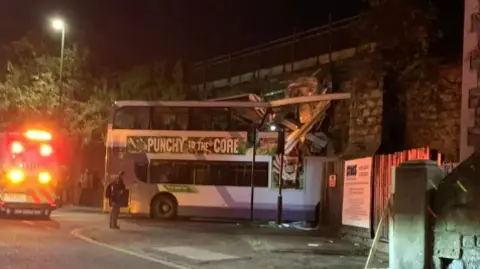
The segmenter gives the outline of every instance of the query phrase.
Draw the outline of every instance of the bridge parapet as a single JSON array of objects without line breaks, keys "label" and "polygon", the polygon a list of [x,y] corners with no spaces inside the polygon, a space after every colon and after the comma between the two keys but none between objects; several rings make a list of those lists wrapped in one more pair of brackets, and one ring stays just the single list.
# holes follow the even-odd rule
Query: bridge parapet
[{"label": "bridge parapet", "polygon": [[210,59],[204,62],[196,63],[190,66],[190,78],[193,85],[197,85],[197,88],[218,88],[217,84],[225,84],[224,79],[227,85],[238,84],[249,80],[274,76],[283,73],[290,73],[293,71],[298,71],[306,66],[310,66],[321,65],[326,59],[328,62],[328,51],[335,52],[351,48],[356,45],[353,35],[351,33],[352,27],[358,19],[358,17],[347,18],[325,26],[299,33],[258,46]]}]

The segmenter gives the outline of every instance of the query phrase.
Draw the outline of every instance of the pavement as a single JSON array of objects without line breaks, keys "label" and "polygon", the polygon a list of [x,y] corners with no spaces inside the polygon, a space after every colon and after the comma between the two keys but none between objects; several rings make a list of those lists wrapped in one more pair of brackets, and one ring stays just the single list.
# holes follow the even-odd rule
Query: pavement
[{"label": "pavement", "polygon": [[[33,218],[0,219],[0,268],[57,269],[63,268],[76,269],[118,269],[122,268],[163,269],[209,269],[232,268],[237,269],[276,268],[343,268],[347,269],[364,268],[366,257],[368,250],[358,245],[316,233],[284,228],[263,228],[235,223],[225,223],[198,221],[174,221],[158,222],[147,219],[135,218],[125,218],[120,221],[121,230],[108,230],[108,216],[96,209],[65,207],[54,212],[50,221]],[[388,262],[376,259],[371,268],[388,268]]]}]

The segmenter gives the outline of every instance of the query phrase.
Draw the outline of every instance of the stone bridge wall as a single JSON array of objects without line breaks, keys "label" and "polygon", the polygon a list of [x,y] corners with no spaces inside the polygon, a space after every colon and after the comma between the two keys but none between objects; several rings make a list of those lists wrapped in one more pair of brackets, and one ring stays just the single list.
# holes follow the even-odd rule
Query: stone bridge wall
[{"label": "stone bridge wall", "polygon": [[414,85],[407,90],[406,98],[407,98],[406,116],[407,120],[406,127],[406,138],[408,147],[413,148],[428,146],[438,150],[446,155],[447,160],[457,162],[459,155],[460,117],[461,105],[461,82],[462,70],[460,64],[455,66],[450,66],[442,68],[439,73],[437,83],[431,83],[424,85]]},{"label": "stone bridge wall", "polygon": [[[363,78],[364,71],[359,73],[351,69],[358,68],[357,60],[354,49],[335,53],[334,61],[334,91],[352,93],[352,100],[334,101],[329,111],[329,124],[327,128],[329,134],[333,140],[329,147],[329,154],[336,155],[344,153],[348,155],[356,155],[359,151],[363,154],[372,155],[377,151],[382,141],[383,109],[384,103],[382,78]],[[461,66],[453,66],[443,67],[438,74],[438,80],[434,83],[428,83],[423,85],[413,84],[405,90],[406,105],[405,112],[406,124],[405,132],[406,148],[419,148],[428,146],[445,154],[449,161],[458,161],[460,125],[461,85]],[[294,73],[284,74],[274,77],[254,80],[234,87],[227,87],[212,89],[214,94],[209,97],[216,97],[232,95],[243,93],[281,92],[286,86],[286,82],[291,81],[300,76],[308,76],[319,70],[316,76],[320,82],[327,77],[329,68],[325,60],[322,65],[308,68]],[[323,54],[320,58],[326,59]],[[367,64],[362,67],[368,68]]]}]

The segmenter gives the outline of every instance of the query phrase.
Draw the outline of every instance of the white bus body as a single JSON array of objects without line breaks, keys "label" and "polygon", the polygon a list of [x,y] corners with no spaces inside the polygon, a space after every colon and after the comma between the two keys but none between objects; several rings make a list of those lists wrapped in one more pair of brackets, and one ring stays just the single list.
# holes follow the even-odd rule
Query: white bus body
[{"label": "white bus body", "polygon": [[[252,189],[250,185],[252,162],[252,146],[247,141],[247,127],[240,131],[212,131],[201,131],[183,126],[179,115],[172,116],[175,120],[175,128],[169,117],[169,109],[177,108],[188,109],[189,124],[198,124],[203,113],[198,112],[192,113],[192,109],[254,109],[276,107],[294,103],[319,102],[318,111],[313,113],[320,114],[328,105],[320,104],[329,98],[326,94],[322,97],[317,96],[294,98],[272,102],[257,102],[187,101],[183,102],[171,101],[146,102],[142,101],[116,101],[109,119],[107,139],[106,172],[106,181],[111,181],[121,171],[125,172],[125,180],[130,196],[129,206],[121,211],[133,214],[150,214],[160,218],[169,218],[175,216],[233,218],[246,219],[250,217],[250,210]],[[320,199],[325,157],[306,157],[291,166],[286,158],[283,182],[283,219],[293,221],[303,220],[312,221],[316,219],[316,214]],[[276,217],[279,178],[278,173],[278,165],[279,157],[275,155],[278,132],[260,132],[255,164],[253,209],[255,220],[270,220]],[[285,148],[290,151],[295,150],[298,137],[304,137],[309,129],[304,127],[289,133],[289,138],[294,137],[295,141],[287,140]],[[119,117],[126,117],[126,126],[121,126],[115,122]],[[335,95],[329,100],[349,98]],[[109,212],[108,201],[104,202],[104,210]],[[155,114],[154,109],[163,110],[160,114]],[[318,116],[312,116],[311,121],[316,120]],[[298,130],[306,130],[301,135]],[[121,116],[119,110],[125,110]],[[274,177],[274,169],[278,175]],[[167,120],[169,125],[164,127]]]},{"label": "white bus body", "polygon": [[[118,171],[126,171],[125,182],[130,192],[130,204],[127,212],[134,214],[150,214],[152,201],[156,195],[166,192],[173,194],[178,204],[177,215],[182,216],[199,217],[250,218],[251,186],[215,186],[188,184],[168,184],[143,182],[135,175],[134,162],[129,153],[120,149],[118,154],[123,156],[114,157],[110,155],[109,157],[116,160],[107,160],[110,177],[115,177]],[[304,161],[305,169],[303,187],[296,189],[283,189],[283,215],[285,220],[304,220],[311,221],[315,219],[315,209],[320,200],[321,182],[323,174],[323,163],[325,159],[320,157],[307,157]],[[278,188],[272,185],[272,156],[256,155],[256,162],[268,164],[268,187],[254,187],[254,213],[255,219],[275,219]],[[188,134],[184,132],[125,130],[112,130],[109,142],[109,147],[126,147],[127,137],[137,136],[162,137],[170,137],[186,135],[191,136],[231,137],[230,133],[216,132],[208,132],[208,134],[198,134],[204,132],[192,132]],[[243,162],[248,163],[252,161],[252,155],[245,155],[241,156],[212,154],[203,156],[198,156],[191,154],[145,153],[149,163],[153,160],[184,160],[194,163],[199,161],[235,162]],[[276,136],[276,133],[261,133],[261,136]],[[250,170],[247,170],[246,177],[250,177]],[[247,133],[242,134],[245,138]]]}]

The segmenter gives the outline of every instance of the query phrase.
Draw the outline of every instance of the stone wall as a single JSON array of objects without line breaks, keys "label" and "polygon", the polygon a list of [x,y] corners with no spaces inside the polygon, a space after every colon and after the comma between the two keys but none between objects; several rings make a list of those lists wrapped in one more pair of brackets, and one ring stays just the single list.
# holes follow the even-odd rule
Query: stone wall
[{"label": "stone wall", "polygon": [[[334,58],[334,91],[352,93],[352,99],[332,102],[326,127],[331,138],[331,142],[328,147],[327,154],[346,157],[357,155],[374,155],[379,148],[381,143],[396,143],[382,138],[383,111],[384,99],[382,78],[376,78],[371,66],[365,57],[355,57],[355,52],[348,51],[342,53],[338,52]],[[405,131],[405,149],[427,147],[439,150],[446,155],[448,161],[458,161],[460,124],[461,78],[461,66],[450,66],[440,69],[437,81],[421,85],[417,84],[412,85],[405,90],[406,105],[405,110]],[[311,67],[294,73],[283,73],[277,76],[258,79],[232,87],[218,88],[208,98],[229,96],[244,93],[253,93],[280,92],[277,98],[282,96],[286,83],[300,76],[311,76],[314,72],[321,82],[328,75],[329,65],[322,60],[320,66]]]},{"label": "stone wall", "polygon": [[361,150],[367,150],[373,155],[380,145],[381,141],[382,129],[383,97],[382,90],[382,85],[377,81],[368,81],[365,88],[356,87],[352,99],[353,103],[350,121],[349,142],[350,147],[354,146]]},{"label": "stone wall", "polygon": [[462,74],[461,65],[442,68],[439,73],[437,83],[429,83],[421,85],[414,85],[406,91],[406,143],[408,148],[416,148],[428,146],[438,150],[446,155],[447,160],[452,161],[458,161],[459,147],[460,123],[461,97],[461,76]]},{"label": "stone wall", "polygon": [[[330,143],[326,146],[330,151],[330,155],[340,154],[345,151],[349,138],[349,131],[350,113],[352,104],[352,100],[342,100],[338,101],[332,102],[329,112],[330,122],[329,121],[328,131],[330,135]],[[339,83],[339,92],[353,93],[353,85],[351,81],[347,81]]]},{"label": "stone wall", "polygon": [[477,152],[461,164],[450,174],[445,179],[438,187],[434,200],[433,206],[434,222],[434,250],[433,248],[434,261],[436,265],[435,269],[476,269],[480,268],[480,165],[480,153]]},{"label": "stone wall", "polygon": [[352,94],[352,99],[335,103],[331,112],[332,121],[329,127],[329,131],[335,140],[333,142],[336,154],[347,155],[355,155],[364,152],[368,154],[374,154],[380,143],[381,139],[382,109],[383,105],[381,83],[372,79],[366,83],[360,83],[354,78],[339,83],[339,92],[347,92]]}]

